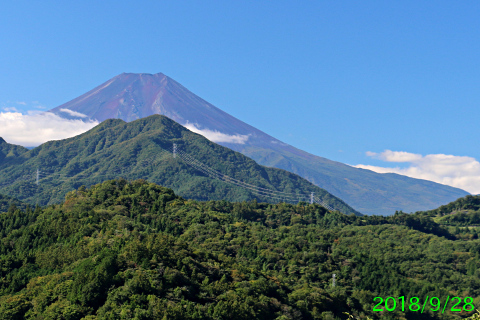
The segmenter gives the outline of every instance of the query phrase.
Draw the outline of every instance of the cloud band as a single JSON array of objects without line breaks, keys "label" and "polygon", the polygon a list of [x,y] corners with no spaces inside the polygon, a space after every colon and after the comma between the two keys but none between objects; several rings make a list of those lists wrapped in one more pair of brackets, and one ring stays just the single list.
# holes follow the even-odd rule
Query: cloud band
[{"label": "cloud band", "polygon": [[78,135],[94,127],[100,123],[96,121],[68,120],[49,112],[24,114],[17,112],[0,112],[0,136],[10,143],[29,147],[33,146],[37,146],[47,141],[64,139]]},{"label": "cloud band", "polygon": [[367,152],[366,155],[370,157],[379,159],[387,162],[406,163],[410,164],[407,168],[393,167],[383,167],[359,164],[354,167],[371,170],[380,173],[395,173],[415,178],[430,180],[439,183],[463,189],[473,194],[480,194],[480,163],[474,157],[437,154],[424,155],[398,151],[385,150],[383,153]]},{"label": "cloud band", "polygon": [[249,137],[249,135],[242,135],[238,134],[234,135],[230,135],[217,131],[213,131],[209,129],[200,129],[194,124],[187,122],[184,126],[191,131],[202,135],[208,139],[213,142],[219,142],[239,144],[245,144]]}]

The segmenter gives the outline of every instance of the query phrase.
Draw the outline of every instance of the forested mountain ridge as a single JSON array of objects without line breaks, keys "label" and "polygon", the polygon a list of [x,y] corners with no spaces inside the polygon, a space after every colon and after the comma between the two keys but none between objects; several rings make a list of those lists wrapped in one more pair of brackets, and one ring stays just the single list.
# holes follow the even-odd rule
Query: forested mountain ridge
[{"label": "forested mountain ridge", "polygon": [[17,157],[26,152],[28,152],[28,149],[18,145],[15,145],[7,143],[4,139],[0,137],[0,164],[4,159],[8,159]]},{"label": "forested mountain ridge", "polygon": [[[202,130],[208,130],[232,137],[241,137],[241,143],[227,139],[218,143],[231,149],[242,153],[262,165],[283,169],[297,174],[345,201],[358,211],[366,214],[389,215],[398,210],[409,212],[432,209],[469,194],[463,190],[429,181],[393,174],[381,174],[368,170],[356,168],[342,163],[311,154],[287,144],[230,115],[191,92],[175,80],[161,73],[154,74],[140,73],[122,73],[80,96],[49,111],[63,117],[81,119],[64,110],[70,110],[84,114],[93,119],[100,121],[112,118],[117,118],[127,121],[133,121],[154,114],[162,114],[185,126],[193,125]],[[318,137],[318,144],[323,140],[329,137]]]},{"label": "forested mountain ridge", "polygon": [[479,229],[480,225],[480,195],[468,195],[468,196],[460,198],[452,202],[433,210],[414,213],[417,215],[433,218],[438,223],[443,225],[468,227],[471,229]]},{"label": "forested mountain ridge", "polygon": [[[199,202],[178,197],[169,189],[141,180],[130,182],[119,179],[70,192],[63,203],[33,210],[12,210],[0,216],[2,268],[0,272],[0,319],[7,319],[166,319],[229,319],[307,319],[347,319],[346,312],[363,319],[456,319],[465,318],[469,312],[431,312],[427,307],[424,313],[407,311],[373,312],[376,297],[427,297],[472,297],[474,306],[480,305],[480,240],[460,241],[437,235],[439,226],[429,219],[398,213],[390,217],[344,215],[337,212],[330,212],[315,204],[273,204],[253,202],[232,203],[225,201]],[[332,287],[332,274],[336,274],[336,285]]]},{"label": "forested mountain ridge", "polygon": [[23,203],[12,197],[7,196],[0,194],[0,213],[7,212],[8,209],[12,207],[12,203],[14,205],[13,209],[15,209],[15,207],[19,207],[20,208],[25,209],[26,205],[26,204]]},{"label": "forested mountain ridge", "polygon": [[443,216],[447,214],[451,214],[451,213],[460,211],[465,210],[480,211],[480,195],[470,195],[463,197],[449,203],[445,205],[443,205],[436,209],[417,213],[421,214],[425,214],[431,216]]},{"label": "forested mountain ridge", "polygon": [[[49,204],[62,202],[66,193],[82,185],[89,186],[110,179],[121,177],[128,179],[137,179],[142,178],[171,188],[184,197],[199,200],[217,200],[242,201],[256,198],[262,201],[280,201],[285,199],[270,198],[266,193],[258,194],[249,187],[243,188],[227,181],[217,180],[194,168],[180,157],[175,158],[167,151],[176,143],[179,152],[188,154],[211,168],[240,181],[268,190],[274,190],[277,197],[281,197],[285,193],[291,194],[289,199],[308,201],[311,192],[330,206],[345,213],[360,214],[341,200],[298,176],[284,170],[264,167],[243,155],[211,142],[202,136],[194,133],[164,116],[154,115],[127,123],[118,119],[109,119],[83,134],[65,140],[51,141],[17,156],[0,160],[0,193],[12,196],[33,204]],[[39,185],[36,184],[36,169],[40,171]]]}]

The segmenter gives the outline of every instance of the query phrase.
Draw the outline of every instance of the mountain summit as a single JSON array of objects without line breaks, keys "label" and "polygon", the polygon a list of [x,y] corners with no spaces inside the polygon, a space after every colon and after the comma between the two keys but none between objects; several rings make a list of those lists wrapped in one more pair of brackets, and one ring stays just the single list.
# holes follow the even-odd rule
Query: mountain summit
[{"label": "mountain summit", "polygon": [[[49,111],[65,118],[79,118],[85,115],[92,119],[102,122],[107,119],[116,118],[129,122],[155,114],[164,115],[194,131],[204,134],[213,141],[222,144],[228,144],[228,148],[236,144],[256,145],[261,144],[267,147],[273,143],[287,145],[255,128],[233,117],[194,94],[174,80],[161,73],[153,74],[122,73],[97,87],[73,100]],[[212,133],[210,138],[208,132]]]},{"label": "mountain summit", "polygon": [[282,142],[255,128],[233,117],[192,93],[176,81],[161,73],[153,74],[122,73],[81,96],[50,111],[66,118],[81,118],[86,116],[101,121],[111,118],[118,118],[128,122],[155,114],[164,115],[194,131],[202,134],[212,141],[240,152],[263,165],[287,170],[303,177],[311,182],[344,200],[361,213],[389,215],[398,210],[409,212],[432,209],[467,195],[466,191],[429,181],[411,178],[395,174],[380,174],[372,171],[356,168],[318,156],[313,155]]},{"label": "mountain summit", "polygon": [[237,129],[241,128],[243,132],[250,132],[253,128],[238,120],[200,98],[189,91],[179,83],[161,73],[149,74],[122,73],[81,96],[50,111],[63,117],[70,118],[80,116],[75,114],[80,113],[101,122],[107,119],[116,118],[129,122],[155,114],[164,115],[183,125],[189,123],[209,125],[223,132],[232,132],[233,128]]}]

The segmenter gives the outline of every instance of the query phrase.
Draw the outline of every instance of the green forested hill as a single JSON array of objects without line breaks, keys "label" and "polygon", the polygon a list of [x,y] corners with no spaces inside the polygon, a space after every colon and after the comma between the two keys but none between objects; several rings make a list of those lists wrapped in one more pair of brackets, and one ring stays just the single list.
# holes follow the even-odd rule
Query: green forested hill
[{"label": "green forested hill", "polygon": [[[465,197],[457,199],[457,200],[442,206],[434,210],[420,212],[416,212],[414,215],[433,218],[438,223],[442,225],[455,227],[455,233],[465,233],[469,234],[473,237],[477,238],[480,231],[480,195],[474,196],[470,195]],[[465,228],[458,228],[463,227]]]},{"label": "green forested hill", "polygon": [[0,194],[0,213],[7,212],[7,211],[11,206],[13,204],[18,207],[21,208],[25,209],[25,204],[22,203],[16,199],[15,198],[3,195]]},{"label": "green forested hill", "polygon": [[[0,319],[216,319],[283,319],[347,319],[346,312],[359,318],[384,319],[459,319],[468,316],[468,312],[444,312],[429,312],[431,305],[423,312],[401,312],[399,307],[393,312],[372,312],[375,297],[419,297],[421,302],[427,295],[445,301],[446,297],[472,297],[474,307],[480,306],[480,240],[457,240],[429,218],[398,213],[390,217],[347,216],[337,212],[330,212],[315,204],[300,204],[214,201],[200,202],[178,197],[169,189],[141,180],[131,182],[113,179],[87,189],[83,187],[68,194],[64,203],[36,209],[12,210],[0,216]],[[336,286],[332,287],[332,274],[336,274]]]},{"label": "green forested hill", "polygon": [[443,205],[436,209],[422,212],[416,213],[429,216],[443,216],[457,212],[468,210],[475,211],[480,211],[480,195],[473,196],[469,195],[458,199],[445,205]]},{"label": "green forested hill", "polygon": [[[241,154],[211,142],[205,138],[190,131],[164,116],[156,115],[128,123],[120,120],[107,120],[84,134],[68,139],[48,142],[32,150],[20,149],[11,157],[0,158],[0,193],[12,196],[33,204],[51,204],[63,201],[66,193],[83,185],[89,186],[110,179],[121,177],[128,179],[137,179],[142,178],[171,188],[184,197],[200,200],[215,200],[242,201],[256,198],[262,201],[308,201],[311,192],[330,206],[345,213],[359,214],[341,200],[296,175],[283,170],[263,167]],[[239,187],[231,183],[214,179],[190,166],[179,157],[174,159],[171,153],[164,151],[172,148],[174,142],[178,145],[178,150],[192,156],[206,165],[232,178],[263,188],[291,194],[288,198],[272,198],[260,195],[247,188]],[[36,169],[40,169],[40,182],[36,184]]]},{"label": "green forested hill", "polygon": [[28,152],[28,149],[21,146],[9,144],[2,138],[0,136],[0,163],[6,159],[10,159],[15,158],[24,153]]}]

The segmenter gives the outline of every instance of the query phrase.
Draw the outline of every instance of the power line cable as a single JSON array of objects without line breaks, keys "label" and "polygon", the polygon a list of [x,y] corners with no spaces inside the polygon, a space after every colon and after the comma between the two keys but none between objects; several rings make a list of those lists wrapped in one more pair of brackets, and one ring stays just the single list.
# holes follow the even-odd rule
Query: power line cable
[{"label": "power line cable", "polygon": [[206,171],[210,173],[209,175],[214,176],[214,177],[223,181],[231,183],[241,187],[256,191],[256,192],[271,196],[276,196],[277,198],[288,199],[292,201],[298,200],[300,198],[305,198],[305,196],[278,191],[259,187],[254,185],[249,184],[221,173],[202,163],[185,153],[177,149],[177,155],[180,155],[185,162],[187,162],[193,166],[203,169],[204,173]]},{"label": "power line cable", "polygon": [[[220,172],[208,166],[176,147],[174,151],[176,156],[178,155],[185,163],[200,171],[209,176],[227,183],[233,184],[237,186],[245,188],[255,192],[262,196],[283,200],[286,199],[293,201],[301,199],[303,200],[308,199],[314,199],[315,203],[320,205],[331,211],[335,210],[334,209],[316,196],[312,197],[312,195],[309,197],[305,195],[301,195],[274,190],[260,187],[247,183],[231,177]],[[170,148],[170,152],[173,152],[172,148]]]},{"label": "power line cable", "polygon": [[177,151],[177,155],[186,163],[196,169],[213,178],[236,185],[237,186],[245,188],[255,192],[262,196],[283,200],[288,199],[286,200],[295,201],[296,199],[282,195],[275,194],[270,192],[272,191],[259,190],[258,187],[247,184],[242,184],[230,177],[217,172],[207,166],[202,166],[198,163],[191,160],[185,157]]}]

